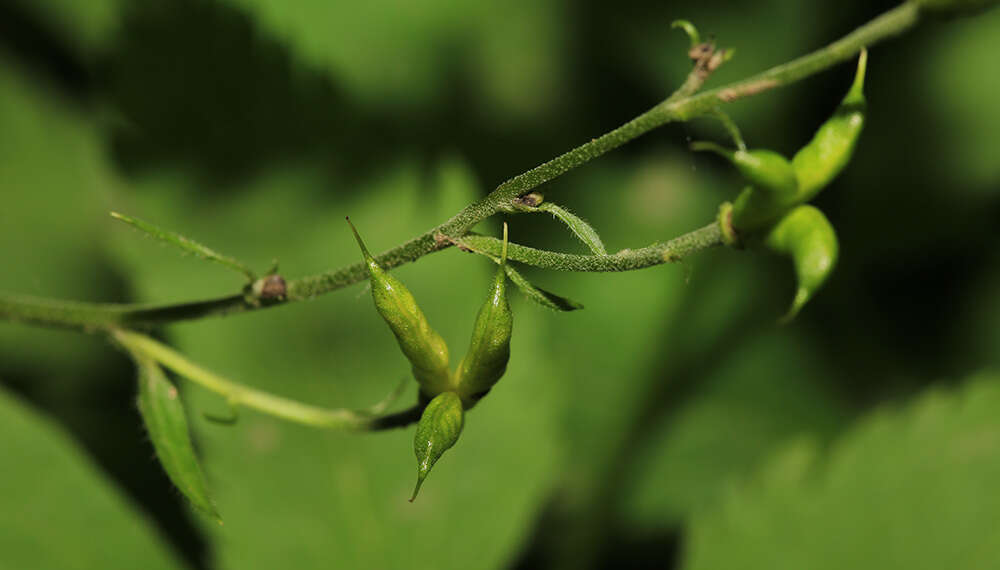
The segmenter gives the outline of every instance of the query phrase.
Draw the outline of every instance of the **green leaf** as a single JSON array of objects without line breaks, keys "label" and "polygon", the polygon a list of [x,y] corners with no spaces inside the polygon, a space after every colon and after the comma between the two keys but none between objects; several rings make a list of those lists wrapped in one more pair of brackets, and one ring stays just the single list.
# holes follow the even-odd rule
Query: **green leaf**
[{"label": "green leaf", "polygon": [[130,570],[136,568],[155,570],[179,569],[183,567],[144,517],[100,471],[65,433],[44,417],[8,395],[5,391],[0,391],[0,455],[3,459],[3,474],[0,481],[0,568],[9,569]]},{"label": "green leaf", "polygon": [[139,372],[139,390],[138,407],[161,464],[173,483],[191,502],[196,508],[221,522],[219,515],[210,499],[206,483],[191,442],[186,415],[177,390],[156,363],[144,356],[134,355]]},{"label": "green leaf", "polygon": [[435,397],[425,408],[415,432],[414,445],[418,471],[417,480],[410,502],[415,499],[425,479],[434,465],[446,451],[456,444],[464,424],[463,402],[455,392],[445,392]]},{"label": "green leaf", "polygon": [[607,255],[606,249],[600,237],[594,228],[581,218],[566,209],[551,202],[545,202],[537,206],[537,210],[548,212],[561,221],[571,230],[573,234],[589,248],[594,255]]},{"label": "green leaf", "polygon": [[[830,387],[837,384],[824,370],[821,355],[808,339],[787,329],[774,327],[726,344],[724,354],[709,350],[713,363],[711,367],[696,374],[697,391],[688,396],[684,406],[663,414],[658,421],[645,426],[631,466],[631,484],[621,490],[623,518],[631,528],[641,528],[648,532],[666,532],[683,523],[690,514],[709,507],[724,499],[731,480],[753,473],[775,448],[797,434],[809,433],[827,441],[841,428],[846,415]],[[687,341],[709,345],[714,338],[699,331],[694,317],[685,320],[685,332],[696,336]],[[678,359],[691,358],[683,347],[671,354]],[[684,387],[674,386],[671,391],[680,393]]]},{"label": "green leaf", "polygon": [[[468,59],[477,94],[469,103],[497,111],[498,116],[515,117],[544,110],[558,102],[555,89],[561,82],[563,54],[558,48],[558,32],[567,9],[558,4],[528,0],[489,0],[481,2],[457,2],[453,0],[429,0],[417,3],[401,3],[395,0],[371,0],[363,3],[314,0],[276,3],[269,0],[225,0],[219,4],[237,8],[240,15],[252,19],[262,35],[288,47],[295,60],[328,73],[358,101],[377,102],[408,108],[434,101],[434,97],[445,97],[448,74],[453,72],[449,60],[456,56],[455,46],[461,46],[461,56]],[[406,56],[406,66],[385,65],[385,57]],[[506,17],[515,12],[518,18]]]},{"label": "green leaf", "polygon": [[144,232],[154,238],[174,246],[186,252],[191,253],[203,259],[217,263],[244,275],[251,281],[255,280],[256,276],[252,270],[244,264],[233,258],[221,254],[201,244],[172,231],[165,230],[153,224],[140,219],[128,216],[115,212],[111,212],[111,216]]},{"label": "green leaf", "polygon": [[560,311],[572,311],[585,308],[582,304],[572,300],[555,294],[535,286],[522,275],[512,265],[508,264],[505,267],[505,271],[508,277],[520,290],[527,298],[545,307]]},{"label": "green leaf", "polygon": [[722,505],[696,516],[688,527],[687,569],[718,568],[764,569],[783,568],[839,569],[848,568],[995,568],[1000,555],[1000,535],[997,531],[1000,496],[995,492],[1000,470],[1000,375],[993,373],[974,377],[963,389],[948,393],[934,389],[900,410],[885,409],[872,412],[824,454],[808,441],[796,441],[774,456],[748,484],[734,490]]}]

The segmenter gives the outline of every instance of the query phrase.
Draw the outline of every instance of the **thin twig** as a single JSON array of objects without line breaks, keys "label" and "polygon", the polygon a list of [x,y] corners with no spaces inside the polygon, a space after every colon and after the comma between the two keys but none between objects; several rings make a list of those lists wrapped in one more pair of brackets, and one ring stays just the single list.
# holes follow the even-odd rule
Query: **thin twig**
[{"label": "thin twig", "polygon": [[[637,249],[626,249],[610,255],[585,255],[561,253],[537,249],[513,243],[509,244],[509,259],[545,269],[564,271],[589,272],[618,272],[635,270],[670,262],[677,262],[689,255],[721,244],[720,230],[717,223],[713,223],[668,241]],[[470,234],[455,241],[459,246],[474,252],[492,257],[499,256],[502,246],[502,241],[492,237]]]},{"label": "thin twig", "polygon": [[[676,121],[684,121],[707,114],[722,104],[790,84],[829,68],[852,57],[862,49],[907,31],[918,23],[920,12],[915,2],[905,2],[821,49],[743,80],[702,93],[683,96],[674,95],[618,128],[503,183],[488,195],[463,209],[446,222],[375,257],[379,264],[388,269],[407,263],[450,246],[451,242],[463,238],[475,224],[501,211],[508,211],[520,196],[662,125]],[[179,305],[135,305],[78,303],[0,294],[0,319],[92,330],[108,329],[121,326],[134,327],[249,311],[310,298],[342,288],[365,279],[367,275],[363,264],[357,263],[333,271],[289,281],[285,301],[261,304],[242,294]],[[690,90],[689,84],[677,91]],[[634,268],[650,266],[639,263]]]},{"label": "thin twig", "polygon": [[315,427],[353,431],[371,431],[404,426],[418,419],[423,406],[418,405],[404,411],[385,415],[379,415],[363,411],[324,408],[301,403],[242,385],[202,368],[168,346],[140,333],[122,330],[116,330],[111,333],[113,339],[131,352],[152,360],[208,390],[223,395],[232,406],[248,408],[290,421]]}]

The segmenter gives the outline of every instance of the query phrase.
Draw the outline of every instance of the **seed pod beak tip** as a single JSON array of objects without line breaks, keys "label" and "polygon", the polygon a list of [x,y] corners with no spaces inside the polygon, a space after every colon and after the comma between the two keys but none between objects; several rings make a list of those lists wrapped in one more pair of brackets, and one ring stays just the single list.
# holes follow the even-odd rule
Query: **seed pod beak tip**
[{"label": "seed pod beak tip", "polygon": [[867,49],[863,48],[859,54],[856,72],[854,80],[847,94],[844,99],[844,104],[855,104],[864,103],[865,99],[863,91],[866,74],[868,55]]},{"label": "seed pod beak tip", "polygon": [[408,500],[408,502],[412,503],[414,502],[427,475],[427,471],[418,471],[418,475],[416,484],[411,496]]},{"label": "seed pod beak tip", "polygon": [[345,216],[345,219],[349,226],[361,251],[366,262],[370,265],[375,264],[374,259],[367,248],[355,226],[350,220],[349,216]]},{"label": "seed pod beak tip", "polygon": [[801,310],[811,298],[811,294],[809,290],[804,287],[798,287],[795,297],[788,311],[779,320],[779,325],[786,325],[791,323],[797,316]]}]

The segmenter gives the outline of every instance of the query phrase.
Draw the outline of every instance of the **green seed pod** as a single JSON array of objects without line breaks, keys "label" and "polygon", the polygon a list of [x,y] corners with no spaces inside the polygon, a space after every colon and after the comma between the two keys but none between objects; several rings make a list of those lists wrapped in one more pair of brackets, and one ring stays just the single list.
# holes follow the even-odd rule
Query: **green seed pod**
[{"label": "green seed pod", "polygon": [[867,51],[863,49],[858,60],[856,75],[851,87],[832,117],[820,126],[812,140],[795,155],[792,162],[798,181],[798,193],[796,201],[800,203],[809,201],[838,175],[849,162],[865,122],[866,101],[863,92],[867,59]]},{"label": "green seed pod", "polygon": [[463,402],[455,392],[444,392],[433,398],[424,409],[415,432],[414,449],[417,461],[417,482],[409,502],[414,500],[431,469],[444,453],[457,442],[464,424]]},{"label": "green seed pod", "polygon": [[746,150],[731,150],[710,142],[696,142],[691,145],[692,150],[699,151],[711,151],[730,161],[749,182],[764,189],[769,192],[790,193],[796,189],[797,181],[795,173],[789,161],[780,154],[766,149]]},{"label": "green seed pod", "polygon": [[788,313],[782,318],[783,323],[792,320],[796,315],[822,285],[835,267],[838,254],[838,243],[834,229],[822,212],[810,205],[802,205],[794,209],[777,222],[764,237],[764,245],[770,250],[791,257],[794,265],[798,283],[796,294]]},{"label": "green seed pod", "polygon": [[468,351],[456,371],[456,385],[466,408],[470,408],[491,389],[504,373],[510,356],[510,342],[512,331],[512,316],[506,293],[507,228],[505,223],[504,230],[504,242],[500,264],[496,272],[486,301],[478,313]]},{"label": "green seed pod", "polygon": [[422,394],[429,399],[452,388],[447,345],[437,332],[433,330],[408,289],[397,279],[384,270],[373,258],[353,225],[348,218],[349,224],[361,250],[370,275],[371,288],[375,306],[394,334],[402,351],[412,365],[413,374],[420,386]]},{"label": "green seed pod", "polygon": [[730,161],[753,186],[747,187],[733,203],[732,226],[739,230],[753,230],[762,227],[782,214],[796,203],[798,183],[795,171],[790,161],[776,152],[761,149],[748,151],[727,149],[713,143],[699,142],[691,145],[692,149],[696,151],[708,150],[716,153]]}]

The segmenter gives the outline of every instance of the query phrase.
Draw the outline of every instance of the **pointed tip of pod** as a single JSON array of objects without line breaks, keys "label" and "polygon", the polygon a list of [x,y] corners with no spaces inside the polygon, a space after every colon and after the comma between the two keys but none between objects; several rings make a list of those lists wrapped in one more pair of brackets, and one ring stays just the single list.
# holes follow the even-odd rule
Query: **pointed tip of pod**
[{"label": "pointed tip of pod", "polygon": [[410,500],[414,500],[419,492],[424,480],[437,462],[446,451],[455,445],[461,433],[464,423],[464,413],[462,401],[456,392],[450,391],[435,396],[426,406],[418,423],[414,438],[414,450],[417,461],[417,482]]},{"label": "pointed tip of pod", "polygon": [[855,104],[862,104],[866,101],[863,91],[866,75],[868,56],[867,48],[863,48],[860,53],[858,59],[857,67],[854,79],[852,84],[842,103],[846,105]]},{"label": "pointed tip of pod", "polygon": [[791,321],[823,285],[831,274],[836,264],[839,249],[835,231],[822,212],[810,205],[803,205],[794,209],[777,223],[766,236],[764,243],[766,247],[777,253],[789,256],[794,264],[797,281],[796,294],[786,315],[779,321],[784,324]]},{"label": "pointed tip of pod", "polygon": [[778,321],[780,325],[786,325],[791,323],[797,316],[803,307],[805,306],[812,296],[812,292],[805,287],[799,286],[792,303],[788,310]]},{"label": "pointed tip of pod", "polygon": [[408,500],[408,502],[413,503],[418,495],[423,483],[427,476],[428,470],[418,470],[417,480],[411,496]]},{"label": "pointed tip of pod", "polygon": [[361,251],[365,261],[370,266],[378,266],[365,244],[359,233],[354,225],[350,220],[349,216],[345,216],[345,219],[348,224]]}]

